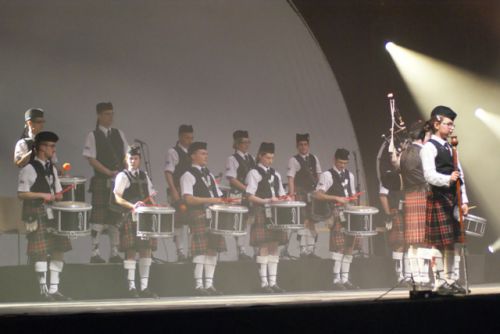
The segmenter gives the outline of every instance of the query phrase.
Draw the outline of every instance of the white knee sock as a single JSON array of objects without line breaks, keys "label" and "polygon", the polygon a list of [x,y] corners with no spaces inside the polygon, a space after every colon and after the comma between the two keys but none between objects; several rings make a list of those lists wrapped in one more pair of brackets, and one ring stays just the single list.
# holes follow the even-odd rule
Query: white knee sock
[{"label": "white knee sock", "polygon": [[213,286],[213,282],[214,274],[217,262],[217,256],[207,255],[205,255],[204,271],[205,273],[205,288],[209,288]]},{"label": "white knee sock", "polygon": [[256,261],[259,266],[258,270],[261,281],[261,287],[265,287],[269,285],[268,278],[267,266],[268,264],[268,256],[256,256]]},{"label": "white knee sock", "polygon": [[268,255],[268,272],[269,286],[275,286],[277,282],[277,267],[278,269],[279,256],[275,255]]},{"label": "white knee sock", "polygon": [[34,263],[34,268],[37,275],[37,279],[39,284],[40,289],[40,293],[43,294],[47,293],[48,291],[46,279],[47,273],[47,262],[45,261],[38,261]]},{"label": "white knee sock", "polygon": [[409,268],[405,271],[409,273],[409,278],[411,278],[412,279],[414,283],[420,283],[420,274],[418,268],[418,263],[417,250],[413,247],[407,250],[409,251],[406,254],[408,261]]},{"label": "white knee sock", "polygon": [[102,234],[103,225],[99,224],[92,224],[92,230],[91,235],[92,235],[91,239],[92,243],[92,251],[91,256],[95,256],[100,255],[99,247],[99,243],[101,232]]},{"label": "white knee sock", "polygon": [[203,272],[205,260],[205,255],[198,255],[193,257],[193,263],[195,263],[194,274],[195,284],[195,288],[203,288]]},{"label": "white knee sock", "polygon": [[349,279],[350,264],[352,263],[353,257],[352,255],[344,255],[342,260],[341,277],[341,281],[342,283],[346,283]]},{"label": "white knee sock", "polygon": [[334,252],[332,252],[332,259],[334,260],[333,271],[333,283],[340,283],[341,281],[341,270],[342,264],[343,254]]},{"label": "white knee sock", "polygon": [[395,262],[395,270],[398,280],[402,280],[404,278],[403,273],[403,261],[404,253],[402,252],[398,252],[394,251],[392,254],[392,257]]},{"label": "white knee sock", "polygon": [[120,237],[118,228],[115,226],[110,226],[112,225],[108,226],[108,233],[110,241],[111,249],[111,257],[118,256],[118,249],[120,241],[119,239]]},{"label": "white knee sock", "polygon": [[460,255],[454,255],[454,261],[452,278],[453,280],[458,281],[460,278],[460,262],[461,258]]},{"label": "white knee sock", "polygon": [[49,265],[50,273],[50,280],[49,293],[53,294],[54,293],[58,291],[59,279],[59,274],[62,272],[64,263],[61,261],[51,260]]},{"label": "white knee sock", "polygon": [[140,258],[139,261],[139,271],[140,281],[141,291],[147,289],[150,273],[150,268],[152,263],[152,259],[150,258]]},{"label": "white knee sock", "polygon": [[434,279],[434,288],[436,289],[446,282],[444,272],[444,267],[442,254],[439,250],[435,249],[432,249],[433,255],[433,264],[432,268]]},{"label": "white knee sock", "polygon": [[428,248],[422,248],[422,247],[417,249],[417,254],[419,271],[420,281],[425,284],[430,282],[429,271],[429,263],[431,262],[432,258],[432,250]]},{"label": "white knee sock", "polygon": [[178,256],[180,254],[186,255],[184,249],[184,226],[173,229],[174,230],[176,247]]},{"label": "white knee sock", "polygon": [[124,260],[123,265],[124,263],[124,268],[127,272],[127,274],[128,286],[129,290],[136,289],[135,281],[135,277],[136,261],[134,260]]},{"label": "white knee sock", "polygon": [[454,282],[453,278],[454,268],[454,260],[455,262],[454,255],[454,251],[446,250],[444,252],[444,266],[445,278],[448,282],[450,284]]}]

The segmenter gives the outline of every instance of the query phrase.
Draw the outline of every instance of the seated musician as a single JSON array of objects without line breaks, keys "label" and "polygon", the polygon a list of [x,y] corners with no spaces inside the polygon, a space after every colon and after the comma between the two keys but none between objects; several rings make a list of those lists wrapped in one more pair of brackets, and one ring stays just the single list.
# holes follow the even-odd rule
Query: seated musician
[{"label": "seated musician", "polygon": [[[128,151],[126,157],[129,168],[118,173],[115,180],[114,192],[116,203],[124,208],[123,221],[120,232],[120,249],[126,253],[126,259],[122,262],[126,271],[128,283],[128,296],[135,298],[143,297],[148,298],[159,298],[156,294],[148,288],[149,277],[152,260],[152,250],[156,250],[157,246],[157,242],[156,238],[144,239],[137,237],[137,224],[134,218],[133,210],[148,203],[154,204],[152,197],[155,192],[151,181],[146,172],[140,170],[141,156],[139,147],[135,146],[131,146]],[[138,291],[135,283],[136,271],[136,253],[139,253],[139,259],[138,263],[140,280],[140,290]]]}]

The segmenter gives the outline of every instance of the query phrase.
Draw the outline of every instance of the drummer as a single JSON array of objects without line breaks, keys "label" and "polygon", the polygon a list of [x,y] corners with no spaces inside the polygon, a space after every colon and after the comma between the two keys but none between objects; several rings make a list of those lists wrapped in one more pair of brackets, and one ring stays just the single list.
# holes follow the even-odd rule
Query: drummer
[{"label": "drummer", "polygon": [[[44,115],[44,111],[39,108],[31,108],[26,111],[24,115],[25,122],[25,126],[22,134],[20,138],[17,142],[15,146],[14,159],[14,164],[18,167],[23,167],[32,159],[33,155],[34,138],[37,134],[43,130],[45,122]],[[57,158],[55,152],[50,161],[54,164],[58,163],[57,162]]]},{"label": "drummer", "polygon": [[315,190],[321,170],[319,159],[310,152],[310,148],[309,133],[304,134],[296,134],[296,140],[297,154],[289,159],[287,177],[288,175],[288,189],[290,197],[295,197],[295,200],[309,203],[304,212],[305,214],[303,218],[304,224],[306,228],[297,232],[300,246],[300,258],[320,258],[314,253],[317,238],[317,234],[314,222],[310,219],[311,213],[311,208],[307,195]]},{"label": "drummer", "polygon": [[320,175],[319,180],[314,196],[317,200],[330,201],[335,203],[333,211],[333,223],[330,229],[330,250],[334,261],[333,272],[333,290],[342,290],[355,289],[359,288],[349,281],[350,266],[353,259],[352,253],[356,241],[355,237],[343,234],[343,225],[345,218],[341,209],[343,205],[348,204],[349,200],[355,193],[355,184],[354,175],[346,169],[349,162],[350,151],[340,148],[335,151],[333,167]]},{"label": "drummer", "polygon": [[[155,204],[153,197],[156,192],[147,173],[139,169],[141,161],[141,154],[139,146],[131,146],[128,151],[126,156],[128,167],[129,168],[118,173],[115,180],[115,184],[113,192],[117,203],[128,211],[123,214],[123,224],[121,225],[120,244],[121,251],[125,252],[126,258],[123,263],[127,274],[128,286],[128,296],[134,298],[144,297],[145,298],[158,298],[158,296],[148,288],[148,284],[152,259],[152,251],[156,250],[158,241],[154,238],[143,240],[137,236],[137,223],[134,218],[133,210],[148,203]],[[136,275],[136,253],[140,254],[138,263],[140,282],[140,291],[136,289],[135,279]]]},{"label": "drummer", "polygon": [[193,142],[189,147],[188,153],[191,158],[192,164],[180,178],[180,187],[181,193],[187,204],[188,208],[188,215],[192,236],[191,251],[193,256],[195,287],[195,294],[205,296],[222,294],[214,286],[214,275],[217,262],[217,253],[222,252],[226,250],[225,239],[221,236],[209,233],[206,212],[207,206],[211,204],[223,203],[222,193],[215,181],[214,177],[207,168],[208,156],[207,144],[203,142]]},{"label": "drummer", "polygon": [[191,159],[188,153],[188,149],[193,141],[194,135],[194,130],[192,126],[183,124],[178,127],[178,140],[175,146],[171,148],[167,151],[164,169],[164,173],[168,188],[167,193],[169,202],[176,208],[175,221],[176,223],[174,239],[177,252],[177,262],[183,262],[187,260],[187,246],[189,239],[187,221],[184,213],[179,209],[183,208],[183,202],[180,187],[180,178],[191,165]]},{"label": "drummer", "polygon": [[[422,147],[420,154],[425,180],[429,183],[431,190],[427,195],[425,240],[428,245],[440,251],[443,256],[444,270],[435,288],[439,294],[447,295],[454,294],[464,294],[468,291],[458,283],[459,278],[460,258],[457,245],[466,241],[462,238],[459,221],[454,216],[454,207],[460,204],[464,215],[468,214],[468,199],[465,186],[463,170],[457,158],[457,165],[458,171],[454,170],[452,151],[448,140],[455,128],[454,121],[457,115],[451,108],[444,106],[437,106],[432,110],[430,119],[427,124],[432,134],[431,139]],[[457,181],[460,181],[460,191],[463,203],[457,203]]]},{"label": "drummer", "polygon": [[257,158],[258,162],[257,166],[248,173],[246,180],[246,191],[249,200],[255,207],[255,221],[251,228],[251,237],[250,242],[251,246],[260,248],[255,260],[259,266],[258,270],[261,281],[261,292],[266,293],[280,293],[285,291],[277,285],[278,262],[279,264],[278,246],[287,243],[287,234],[283,231],[271,230],[266,227],[266,212],[265,205],[277,201],[286,194],[283,187],[280,174],[271,167],[273,161],[275,149],[274,143],[264,142],[260,145]]},{"label": "drummer", "polygon": [[[256,164],[254,159],[251,154],[248,153],[250,144],[250,141],[248,131],[242,130],[237,130],[233,132],[233,148],[236,152],[229,156],[226,161],[226,172],[225,174],[230,184],[230,196],[233,197],[242,198],[246,189],[246,177],[249,171],[254,168]],[[247,236],[237,237],[238,253],[238,260],[252,260],[252,258],[246,254],[246,250],[245,247],[248,246],[248,242],[250,233],[250,220],[248,216],[246,216],[246,228]]]},{"label": "drummer", "polygon": [[[40,297],[42,301],[64,301],[71,300],[59,291],[59,277],[64,265],[63,259],[64,253],[72,249],[70,241],[67,237],[59,236],[49,233],[47,229],[54,218],[53,213],[48,204],[56,200],[62,200],[62,190],[56,170],[51,161],[56,150],[57,134],[50,132],[39,132],[34,138],[34,158],[19,171],[18,196],[23,201],[22,218],[25,224],[28,242],[27,253],[30,263],[34,265],[40,289]],[[47,288],[47,271],[50,271],[50,282]]]},{"label": "drummer", "polygon": [[113,106],[111,102],[101,102],[96,105],[97,119],[96,128],[87,135],[83,151],[83,155],[88,161],[94,171],[94,175],[91,180],[89,190],[92,194],[92,210],[90,221],[92,224],[92,250],[90,263],[105,263],[105,260],[100,256],[99,241],[101,233],[106,229],[110,240],[111,248],[110,263],[122,263],[123,260],[118,253],[119,243],[119,232],[116,225],[118,218],[117,214],[109,209],[110,196],[112,196],[112,192],[111,185],[116,175],[125,168],[125,155],[128,149],[128,143],[122,131],[111,127],[113,122],[114,114]]}]

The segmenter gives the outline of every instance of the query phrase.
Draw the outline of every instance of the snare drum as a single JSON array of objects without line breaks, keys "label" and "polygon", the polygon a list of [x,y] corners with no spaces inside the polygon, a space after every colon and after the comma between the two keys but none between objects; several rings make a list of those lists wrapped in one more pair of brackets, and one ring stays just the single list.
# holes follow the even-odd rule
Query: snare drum
[{"label": "snare drum", "polygon": [[208,217],[210,221],[210,226],[209,230],[211,234],[234,236],[242,236],[246,234],[246,229],[244,217],[244,214],[248,212],[248,208],[240,205],[212,205],[208,207]]},{"label": "snare drum", "polygon": [[469,215],[464,216],[464,222],[465,230],[466,234],[471,236],[478,237],[483,237],[485,232],[486,224],[486,219],[471,214],[467,214]]},{"label": "snare drum", "polygon": [[266,216],[268,222],[267,227],[268,229],[277,230],[299,230],[304,228],[304,226],[301,222],[301,208],[305,208],[306,204],[305,202],[295,201],[282,201],[280,202],[276,202],[265,206]]},{"label": "snare drum", "polygon": [[155,238],[161,238],[172,237],[174,236],[175,220],[174,218],[176,209],[169,207],[151,206],[153,207],[144,206],[135,209],[135,213],[137,216],[137,237],[142,239]]},{"label": "snare drum", "polygon": [[347,226],[344,232],[346,235],[357,236],[373,236],[378,234],[373,225],[373,221],[372,216],[380,211],[376,207],[364,206],[348,206],[343,211],[347,216]]},{"label": "snare drum", "polygon": [[73,188],[67,191],[63,195],[63,201],[72,201],[85,202],[85,188],[86,178],[80,177],[74,176],[76,177],[60,177],[60,182],[63,189],[69,186],[73,186]]},{"label": "snare drum", "polygon": [[332,203],[329,201],[323,201],[316,199],[311,195],[311,219],[315,222],[319,222],[328,220],[332,215],[333,213],[332,207]]},{"label": "snare drum", "polygon": [[88,223],[88,217],[92,207],[91,205],[83,202],[65,201],[55,202],[51,205],[55,221],[55,226],[50,232],[60,236],[66,236],[74,239],[75,238],[90,235],[90,227]]}]

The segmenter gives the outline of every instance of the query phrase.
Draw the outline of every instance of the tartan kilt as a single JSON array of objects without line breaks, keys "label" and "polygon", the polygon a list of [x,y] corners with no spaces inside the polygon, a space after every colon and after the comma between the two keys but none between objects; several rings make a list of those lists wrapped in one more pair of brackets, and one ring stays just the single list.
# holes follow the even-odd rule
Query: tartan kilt
[{"label": "tartan kilt", "polygon": [[[313,222],[311,218],[312,210],[311,202],[308,201],[308,198],[307,193],[303,192],[297,192],[295,196],[295,201],[300,201],[306,203],[305,207],[301,208],[301,220],[302,224],[305,224],[306,220]],[[314,224],[313,227],[314,229]]]},{"label": "tartan kilt", "polygon": [[71,240],[68,237],[58,236],[48,231],[47,228],[51,226],[53,221],[48,220],[44,209],[40,207],[38,215],[38,227],[36,231],[28,233],[26,236],[28,241],[27,249],[27,253],[30,263],[33,263],[40,260],[46,260],[46,257],[53,254],[53,252],[61,252],[63,253],[72,250]]},{"label": "tartan kilt", "polygon": [[427,193],[424,189],[420,191],[405,192],[404,218],[405,230],[405,240],[408,245],[425,244],[426,209]]},{"label": "tartan kilt", "polygon": [[333,224],[330,228],[330,232],[329,249],[332,252],[344,253],[346,248],[352,247],[352,249],[359,248],[360,244],[360,238],[354,237],[355,236],[346,235],[344,232],[345,227],[342,224],[340,217],[340,212],[337,208],[333,208],[332,212],[333,212],[331,219],[333,220]]},{"label": "tartan kilt", "polygon": [[137,222],[132,221],[132,216],[131,212],[126,214],[123,214],[122,223],[120,231],[120,251],[124,252],[130,250],[134,250],[138,251],[142,249],[150,249],[154,251],[157,249],[157,245],[158,243],[156,238],[142,239],[137,236]]},{"label": "tartan kilt", "polygon": [[121,219],[120,214],[113,212],[109,209],[109,202],[112,189],[108,185],[111,179],[100,177],[95,176],[91,178],[89,192],[92,193],[92,198],[91,202],[92,206],[92,209],[89,221],[95,224],[103,224],[114,225]]},{"label": "tartan kilt", "polygon": [[209,232],[209,223],[206,217],[205,210],[195,209],[189,211],[190,227],[192,237],[191,246],[191,252],[192,256],[207,254],[208,250],[213,250],[219,252],[227,251],[225,239],[223,236],[213,234]]},{"label": "tartan kilt", "polygon": [[398,209],[392,207],[390,211],[392,218],[392,228],[389,233],[388,240],[389,244],[393,250],[399,249],[400,248],[405,247],[405,235],[402,216]]},{"label": "tartan kilt", "polygon": [[262,247],[265,243],[276,242],[280,245],[285,245],[288,241],[288,235],[286,231],[278,230],[271,230],[266,227],[267,223],[267,219],[265,214],[265,210],[264,206],[259,206],[255,205],[255,218],[254,222],[251,226],[250,239],[250,245],[254,247]]},{"label": "tartan kilt", "polygon": [[455,197],[454,193],[448,192],[436,192],[430,191],[427,195],[426,214],[425,241],[428,246],[433,246],[437,248],[442,248],[456,243],[465,242],[461,236],[459,222],[453,217],[453,210],[455,202]]}]

